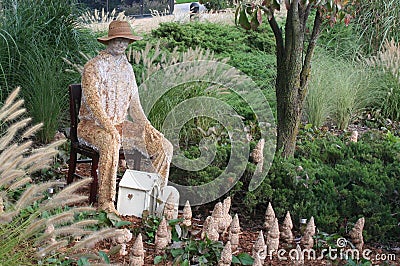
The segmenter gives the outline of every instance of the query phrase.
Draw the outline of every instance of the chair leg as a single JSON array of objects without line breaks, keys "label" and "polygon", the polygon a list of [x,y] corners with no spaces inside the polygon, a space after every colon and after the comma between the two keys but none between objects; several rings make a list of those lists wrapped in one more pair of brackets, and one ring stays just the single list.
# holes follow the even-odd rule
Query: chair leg
[{"label": "chair leg", "polygon": [[95,203],[97,200],[98,182],[98,176],[97,172],[99,160],[99,156],[94,156],[92,159],[91,175],[93,178],[93,180],[90,186],[90,191],[89,202],[91,203]]},{"label": "chair leg", "polygon": [[134,170],[142,170],[140,169],[141,163],[141,154],[139,152],[135,152],[133,156],[134,160]]},{"label": "chair leg", "polygon": [[69,164],[67,179],[67,184],[71,184],[73,182],[74,176],[76,170],[77,160],[77,154],[76,150],[71,147],[70,156],[68,164]]}]

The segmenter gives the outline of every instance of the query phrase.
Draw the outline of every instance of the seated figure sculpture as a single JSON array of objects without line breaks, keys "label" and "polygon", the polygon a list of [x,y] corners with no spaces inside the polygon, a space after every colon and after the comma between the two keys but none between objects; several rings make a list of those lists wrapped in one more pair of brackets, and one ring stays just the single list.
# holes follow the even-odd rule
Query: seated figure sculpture
[{"label": "seated figure sculpture", "polygon": [[[129,44],[142,38],[132,34],[129,23],[125,21],[112,21],[109,26],[108,36],[96,39],[108,47],[85,64],[82,76],[82,101],[79,115],[78,134],[79,139],[99,151],[99,175],[98,208],[107,212],[117,213],[114,204],[116,189],[116,178],[119,160],[119,151],[122,144],[130,146],[126,151],[137,150],[148,159],[147,169],[139,169],[143,171],[158,173],[162,180],[161,185],[167,185],[169,170],[173,149],[171,143],[158,131],[151,125],[144,113],[139,99],[138,90],[133,70],[124,52]],[[126,120],[129,111],[130,121]]]}]

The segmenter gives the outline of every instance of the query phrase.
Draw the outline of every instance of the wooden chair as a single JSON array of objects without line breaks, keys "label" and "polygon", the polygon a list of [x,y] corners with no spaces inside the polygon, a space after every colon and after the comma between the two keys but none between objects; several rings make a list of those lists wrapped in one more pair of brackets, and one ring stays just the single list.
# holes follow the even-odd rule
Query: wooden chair
[{"label": "wooden chair", "polygon": [[[98,176],[97,172],[99,160],[99,152],[91,147],[79,141],[77,133],[77,128],[79,121],[78,117],[81,104],[81,100],[82,92],[81,84],[71,84],[69,87],[70,113],[70,130],[69,135],[71,144],[70,145],[70,157],[68,162],[69,166],[67,178],[67,185],[73,182],[75,177],[81,178],[83,177],[76,173],[76,168],[78,163],[91,163],[91,175],[94,181],[91,183],[90,190],[89,202],[93,203],[97,201],[98,182]],[[140,163],[141,157],[139,153],[134,155],[134,170],[140,170]],[[122,148],[119,153],[120,159],[125,159],[124,153]],[[78,159],[78,154],[84,155],[87,159]]]}]

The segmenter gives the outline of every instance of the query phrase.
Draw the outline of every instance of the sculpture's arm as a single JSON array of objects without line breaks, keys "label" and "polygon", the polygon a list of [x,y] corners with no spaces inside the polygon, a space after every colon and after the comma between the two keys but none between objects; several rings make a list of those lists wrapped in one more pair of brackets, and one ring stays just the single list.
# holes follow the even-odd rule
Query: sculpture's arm
[{"label": "sculpture's arm", "polygon": [[87,65],[83,71],[82,80],[82,87],[84,94],[86,103],[88,108],[97,121],[100,125],[102,127],[116,138],[119,136],[118,132],[112,123],[111,120],[103,109],[101,105],[101,101],[98,88],[98,84],[101,80],[99,72],[94,69],[92,65]]},{"label": "sculpture's arm", "polygon": [[133,118],[134,122],[144,126],[146,124],[150,124],[150,122],[146,116],[142,107],[139,96],[138,90],[136,89],[137,90],[133,93],[131,101],[130,116]]}]

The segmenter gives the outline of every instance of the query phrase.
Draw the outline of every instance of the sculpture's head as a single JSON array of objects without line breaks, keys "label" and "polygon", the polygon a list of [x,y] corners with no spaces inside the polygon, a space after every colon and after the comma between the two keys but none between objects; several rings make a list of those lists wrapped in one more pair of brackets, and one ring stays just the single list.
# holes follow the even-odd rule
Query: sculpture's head
[{"label": "sculpture's head", "polygon": [[119,38],[124,39],[128,41],[128,44],[138,40],[142,40],[142,37],[133,35],[129,23],[126,21],[121,21],[115,20],[110,23],[109,26],[108,36],[101,37],[97,39],[100,42],[106,45],[109,45],[110,40],[121,39]]}]

